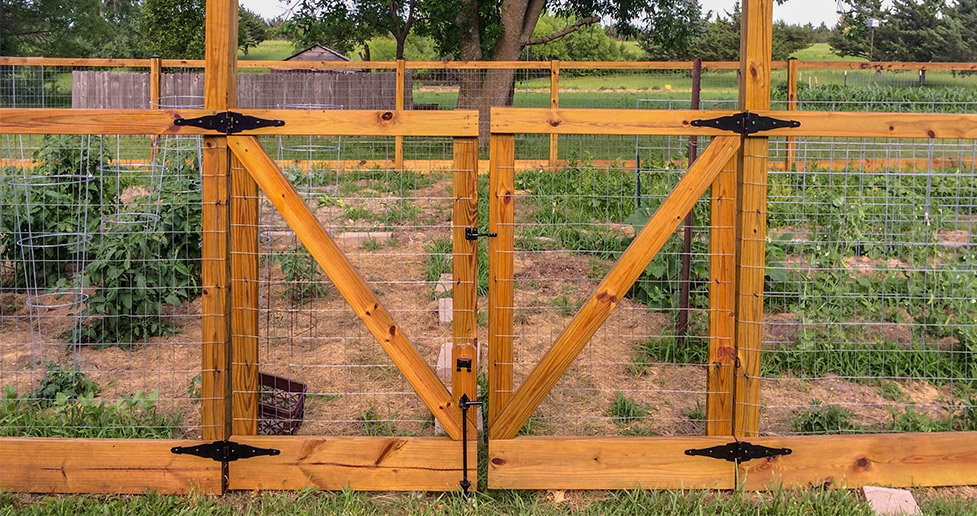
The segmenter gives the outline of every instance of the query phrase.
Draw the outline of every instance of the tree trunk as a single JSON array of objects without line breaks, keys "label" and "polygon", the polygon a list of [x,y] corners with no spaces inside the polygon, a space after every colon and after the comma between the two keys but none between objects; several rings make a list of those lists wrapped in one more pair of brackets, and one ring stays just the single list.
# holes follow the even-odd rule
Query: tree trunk
[{"label": "tree trunk", "polygon": [[480,147],[488,144],[490,124],[490,111],[491,107],[511,106],[511,100],[510,93],[515,76],[515,69],[490,69],[488,70],[462,70],[458,104],[458,109],[473,109],[479,111],[479,137]]}]

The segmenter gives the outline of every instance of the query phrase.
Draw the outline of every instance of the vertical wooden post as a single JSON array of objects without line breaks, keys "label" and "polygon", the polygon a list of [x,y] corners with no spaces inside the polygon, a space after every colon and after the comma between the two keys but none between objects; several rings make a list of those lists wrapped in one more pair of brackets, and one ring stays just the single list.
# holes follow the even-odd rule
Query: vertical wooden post
[{"label": "vertical wooden post", "polygon": [[[150,76],[149,85],[150,89],[149,96],[149,109],[160,109],[159,100],[161,96],[161,58],[157,54],[150,57]],[[150,156],[151,160],[155,160],[159,138],[158,136],[150,136],[151,149]]]},{"label": "vertical wooden post", "polygon": [[[789,112],[797,110],[797,97],[798,75],[797,60],[794,56],[787,59],[787,83],[788,87],[787,94],[787,104],[786,108]],[[786,139],[786,153],[785,170],[792,170],[795,165],[796,154],[795,151],[795,137],[788,136]]]},{"label": "vertical wooden post", "polygon": [[[466,228],[477,228],[477,185],[478,145],[477,138],[454,138],[453,151],[453,214],[452,218],[453,260],[453,308],[452,393],[456,406],[464,393],[471,400],[477,400],[477,365],[478,361],[477,330],[477,240],[466,240]],[[476,436],[478,411],[470,410],[469,415],[469,436]],[[470,368],[459,367],[459,360],[470,360]]]},{"label": "vertical wooden post", "polygon": [[489,293],[491,310],[489,316],[488,384],[489,388],[488,417],[490,426],[511,397],[513,389],[513,330],[514,214],[514,134],[491,134],[490,139],[490,211],[489,232],[498,234],[489,240]]},{"label": "vertical wooden post", "polygon": [[711,187],[709,321],[710,333],[708,357],[706,411],[707,416],[706,435],[733,435],[733,412],[735,373],[734,367],[736,358],[734,343],[735,313],[734,283],[736,240],[736,193],[737,187],[736,160],[732,160],[719,174]]},{"label": "vertical wooden post", "polygon": [[231,243],[231,311],[233,408],[232,413],[233,422],[232,431],[234,435],[257,435],[259,378],[258,335],[259,286],[258,231],[259,194],[257,184],[234,157],[231,170]]},{"label": "vertical wooden post", "polygon": [[[735,338],[737,362],[734,415],[734,436],[743,437],[757,436],[759,427],[759,383],[763,318],[763,303],[766,223],[768,137],[763,136],[749,136],[744,139],[738,159],[738,196],[736,270],[736,315]],[[772,42],[772,0],[744,0],[742,10],[740,80],[740,110],[769,110]]]},{"label": "vertical wooden post", "polygon": [[[202,437],[206,440],[227,439],[231,431],[231,402],[230,363],[231,359],[230,282],[229,178],[231,163],[226,137],[204,136],[202,183],[202,287]],[[236,100],[237,0],[208,0],[206,5],[205,108],[215,110],[223,110],[234,106]]]},{"label": "vertical wooden post", "polygon": [[[550,69],[550,108],[555,109],[559,107],[559,86],[560,64],[560,60],[551,60]],[[549,153],[549,166],[551,170],[555,170],[558,162],[558,146],[559,134],[550,134]]]},{"label": "vertical wooden post", "polygon": [[[395,110],[401,110],[405,109],[405,61],[399,58],[396,62],[396,82],[395,105]],[[404,151],[403,146],[404,140],[404,136],[395,136],[395,151],[394,168],[397,170],[404,170]]]}]

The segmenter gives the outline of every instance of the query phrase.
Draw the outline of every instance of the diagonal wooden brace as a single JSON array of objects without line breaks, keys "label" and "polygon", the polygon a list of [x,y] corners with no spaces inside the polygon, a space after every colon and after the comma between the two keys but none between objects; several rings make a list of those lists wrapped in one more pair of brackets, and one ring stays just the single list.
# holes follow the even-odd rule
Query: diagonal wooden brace
[{"label": "diagonal wooden brace", "polygon": [[735,157],[741,142],[740,136],[722,136],[715,138],[659,207],[575,317],[498,415],[490,428],[490,439],[510,439],[514,437],[624,296],[688,213],[709,187],[722,169]]},{"label": "diagonal wooden brace", "polygon": [[347,259],[342,253],[255,137],[244,136],[227,137],[228,146],[320,266],[363,323],[380,344],[450,437],[456,440],[461,438],[461,411],[457,409],[451,395],[400,329]]}]

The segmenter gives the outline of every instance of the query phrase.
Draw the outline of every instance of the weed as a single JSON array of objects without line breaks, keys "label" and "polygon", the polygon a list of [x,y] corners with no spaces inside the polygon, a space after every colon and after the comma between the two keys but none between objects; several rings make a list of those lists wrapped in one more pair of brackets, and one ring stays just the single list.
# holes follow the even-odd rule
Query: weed
[{"label": "weed", "polygon": [[321,271],[318,264],[305,247],[300,246],[277,253],[272,260],[281,267],[285,282],[285,295],[295,303],[301,303],[326,294],[326,284],[328,280]]},{"label": "weed", "polygon": [[641,403],[627,397],[620,391],[616,391],[615,398],[612,402],[608,410],[608,416],[614,420],[619,425],[623,425],[637,421],[646,417],[649,413],[649,405]]},{"label": "weed", "polygon": [[885,380],[879,384],[877,391],[880,397],[892,401],[902,403],[906,402],[908,398],[904,391],[899,386],[896,382]]},{"label": "weed", "polygon": [[364,435],[369,436],[391,436],[398,435],[397,430],[391,420],[396,419],[396,415],[391,416],[389,413],[386,418],[382,418],[376,409],[371,406],[366,410],[359,413],[363,424]]},{"label": "weed", "polygon": [[805,434],[820,434],[843,433],[858,431],[862,428],[856,423],[854,414],[847,409],[834,405],[824,405],[819,401],[815,401],[807,408],[800,411],[790,420],[789,425],[794,432]]},{"label": "weed", "polygon": [[35,400],[39,403],[48,403],[54,400],[58,394],[62,394],[69,400],[77,399],[86,396],[97,394],[100,390],[99,385],[90,379],[76,366],[71,369],[66,369],[57,363],[49,362],[45,364],[47,372],[37,387],[26,396],[29,399]]}]

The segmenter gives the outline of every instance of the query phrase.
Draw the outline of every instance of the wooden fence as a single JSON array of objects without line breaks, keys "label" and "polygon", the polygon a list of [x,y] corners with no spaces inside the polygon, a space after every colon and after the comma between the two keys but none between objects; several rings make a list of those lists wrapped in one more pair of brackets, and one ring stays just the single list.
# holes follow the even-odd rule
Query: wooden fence
[{"label": "wooden fence", "polygon": [[[287,489],[468,490],[461,476],[475,470],[474,415],[465,401],[476,397],[476,237],[489,238],[488,487],[532,489],[689,488],[764,489],[782,486],[949,485],[977,483],[975,432],[885,435],[759,436],[759,387],[764,298],[769,137],[977,139],[977,115],[770,111],[770,40],[772,0],[745,0],[743,61],[720,65],[741,70],[740,111],[797,123],[747,134],[692,121],[743,115],[731,110],[626,110],[560,109],[556,97],[547,109],[494,108],[490,142],[489,233],[478,235],[477,162],[478,113],[466,111],[405,111],[405,62],[368,64],[376,69],[393,66],[398,76],[396,110],[313,111],[244,109],[246,115],[282,122],[231,134],[176,121],[239,109],[234,91],[238,88],[235,33],[236,1],[211,0],[207,7],[207,51],[203,110],[0,109],[0,134],[183,134],[204,136],[202,190],[201,413],[204,440],[255,446],[236,460],[217,454],[209,458],[173,453],[174,446],[198,447],[203,443],[186,440],[0,438],[0,490],[55,492],[222,492],[226,489]],[[340,135],[453,138],[452,231],[455,310],[451,393],[339,249],[256,137],[263,135]],[[697,136],[713,139],[621,255],[521,384],[514,386],[512,320],[516,210],[515,141],[516,134]],[[695,204],[708,190],[715,220],[710,229],[708,384],[706,435],[678,437],[519,437],[520,430]],[[447,434],[445,438],[385,437],[256,436],[258,300],[257,265],[259,190],[284,219]],[[412,63],[411,67],[477,68],[515,66],[551,70],[553,92],[558,92],[559,63]],[[198,67],[203,63],[154,61],[156,79],[161,66]],[[622,63],[589,63],[580,67],[625,69]],[[626,69],[663,68],[663,63],[628,63]],[[104,60],[90,66],[133,66],[130,61]],[[61,66],[78,66],[78,60],[59,60]],[[679,70],[692,63],[667,63]]]}]

